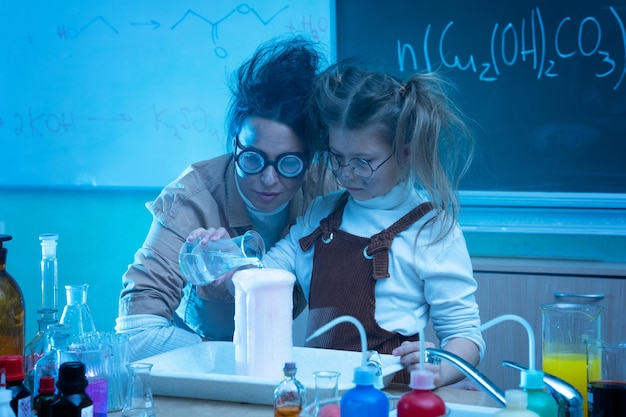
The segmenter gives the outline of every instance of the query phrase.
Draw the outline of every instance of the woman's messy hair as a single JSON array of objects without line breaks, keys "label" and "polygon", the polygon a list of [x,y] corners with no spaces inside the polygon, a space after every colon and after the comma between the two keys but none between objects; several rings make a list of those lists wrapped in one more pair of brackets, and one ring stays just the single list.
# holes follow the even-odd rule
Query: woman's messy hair
[{"label": "woman's messy hair", "polygon": [[316,43],[302,36],[290,36],[272,39],[260,45],[251,58],[242,64],[232,77],[230,87],[232,98],[229,104],[227,120],[227,132],[230,140],[236,137],[246,119],[250,117],[265,118],[289,126],[303,143],[308,154],[312,158],[311,145],[312,132],[308,107],[308,103],[321,60],[321,56]]}]

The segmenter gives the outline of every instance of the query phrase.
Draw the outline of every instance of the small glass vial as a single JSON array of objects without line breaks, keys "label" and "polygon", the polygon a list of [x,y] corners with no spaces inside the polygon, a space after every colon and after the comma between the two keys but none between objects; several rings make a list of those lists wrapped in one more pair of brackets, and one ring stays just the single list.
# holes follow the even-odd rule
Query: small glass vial
[{"label": "small glass vial", "polygon": [[39,379],[39,388],[38,393],[33,400],[32,415],[40,417],[50,417],[51,413],[50,407],[55,395],[55,379],[51,376],[44,376]]},{"label": "small glass vial", "polygon": [[145,417],[155,417],[156,415],[150,382],[150,373],[153,365],[149,363],[132,363],[127,365],[128,373],[128,382],[124,406],[122,412],[122,417],[134,417],[138,416]]},{"label": "small glass vial", "polygon": [[93,402],[86,392],[86,387],[88,383],[85,373],[85,367],[83,363],[79,362],[67,362],[60,365],[59,378],[57,383],[58,393],[50,405],[51,417],[93,417]]},{"label": "small glass vial", "polygon": [[302,409],[306,402],[306,390],[303,384],[296,379],[297,368],[295,362],[286,362],[283,369],[284,374],[284,378],[277,386],[274,392],[274,417],[297,417]]},{"label": "small glass vial", "polygon": [[4,370],[3,380],[6,381],[6,389],[12,393],[12,398],[10,402],[11,407],[17,417],[30,417],[31,409],[31,402],[32,398],[31,393],[24,384],[25,375],[23,357],[20,355],[5,355],[0,357],[0,370]]}]

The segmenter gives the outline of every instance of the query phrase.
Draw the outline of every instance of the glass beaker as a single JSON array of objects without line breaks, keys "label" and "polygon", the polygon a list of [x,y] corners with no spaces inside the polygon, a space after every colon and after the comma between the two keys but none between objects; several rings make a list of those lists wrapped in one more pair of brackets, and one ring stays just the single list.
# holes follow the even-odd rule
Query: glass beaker
[{"label": "glass beaker", "polygon": [[128,382],[124,404],[122,412],[122,417],[155,417],[156,415],[150,382],[150,376],[152,365],[151,363],[132,363],[127,365],[128,373]]},{"label": "glass beaker", "polygon": [[588,390],[588,411],[589,417],[611,417],[626,416],[626,341],[611,344],[597,340],[587,342],[587,368]]},{"label": "glass beaker", "polygon": [[87,297],[89,284],[81,284],[77,285],[65,285],[66,295],[66,302],[59,323],[69,325],[70,338],[69,343],[80,343],[80,339],[85,335],[96,331],[95,325],[87,302]]},{"label": "glass beaker", "polygon": [[601,339],[601,318],[602,306],[591,304],[563,303],[541,304],[542,316],[542,360],[544,372],[558,377],[569,383],[577,389],[583,398],[583,409],[587,417],[587,400],[586,341]]},{"label": "glass beaker", "polygon": [[74,352],[79,359],[85,366],[85,376],[88,382],[86,392],[93,402],[93,417],[106,417],[108,414],[108,393],[109,389],[108,384],[109,374],[108,376],[109,363],[111,352],[110,346],[105,344],[89,342],[84,340],[79,344],[74,345]]},{"label": "glass beaker", "polygon": [[222,239],[214,242],[210,241],[205,244],[201,244],[199,239],[194,242],[185,242],[179,252],[179,262],[181,270],[188,281],[194,285],[201,286],[210,284],[233,269],[248,265],[262,267],[261,261],[265,251],[265,246],[262,238],[257,232],[250,230],[240,236],[230,239]]},{"label": "glass beaker", "polygon": [[319,402],[328,399],[334,398],[338,396],[338,383],[340,372],[334,371],[318,371],[313,373],[315,382],[315,388],[314,401]]}]

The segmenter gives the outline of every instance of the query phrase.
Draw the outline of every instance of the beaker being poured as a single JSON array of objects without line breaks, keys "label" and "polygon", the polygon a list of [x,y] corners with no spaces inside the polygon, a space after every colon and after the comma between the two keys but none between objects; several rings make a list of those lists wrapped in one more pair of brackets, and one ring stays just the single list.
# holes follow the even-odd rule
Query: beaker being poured
[{"label": "beaker being poured", "polygon": [[265,245],[263,239],[257,232],[250,230],[240,236],[230,239],[223,239],[202,244],[199,239],[193,242],[185,242],[182,246],[179,253],[179,264],[186,279],[191,283],[198,286],[208,285],[229,272],[245,266],[251,266],[262,267],[262,258],[265,252]]}]

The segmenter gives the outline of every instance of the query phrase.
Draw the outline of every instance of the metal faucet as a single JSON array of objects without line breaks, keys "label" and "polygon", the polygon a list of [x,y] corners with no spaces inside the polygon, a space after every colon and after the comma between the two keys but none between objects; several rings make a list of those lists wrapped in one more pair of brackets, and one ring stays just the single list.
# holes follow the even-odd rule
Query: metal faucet
[{"label": "metal faucet", "polygon": [[[498,403],[502,406],[506,405],[504,392],[473,366],[463,359],[452,353],[441,349],[431,348],[425,348],[425,361],[432,364],[439,364],[442,359],[450,363],[462,372],[470,379],[477,384]],[[583,417],[583,412],[582,405],[583,403],[581,394],[571,385],[565,381],[549,374],[544,373],[544,381],[550,394],[556,399],[558,406],[559,417]],[[526,370],[527,368],[519,364],[508,361],[503,361],[502,365],[519,370]]]},{"label": "metal faucet", "polygon": [[[545,373],[544,374],[544,382],[549,392],[557,401],[559,413],[558,417],[583,417],[583,398],[577,389],[567,382],[555,376]],[[503,361],[501,365],[522,371],[528,369],[527,367],[511,361]]]},{"label": "metal faucet", "polygon": [[496,401],[502,406],[506,406],[506,402],[504,392],[478,370],[466,361],[453,353],[441,349],[431,348],[425,348],[425,361],[432,364],[439,364],[441,360],[445,360],[453,365],[469,378],[476,383]]}]

